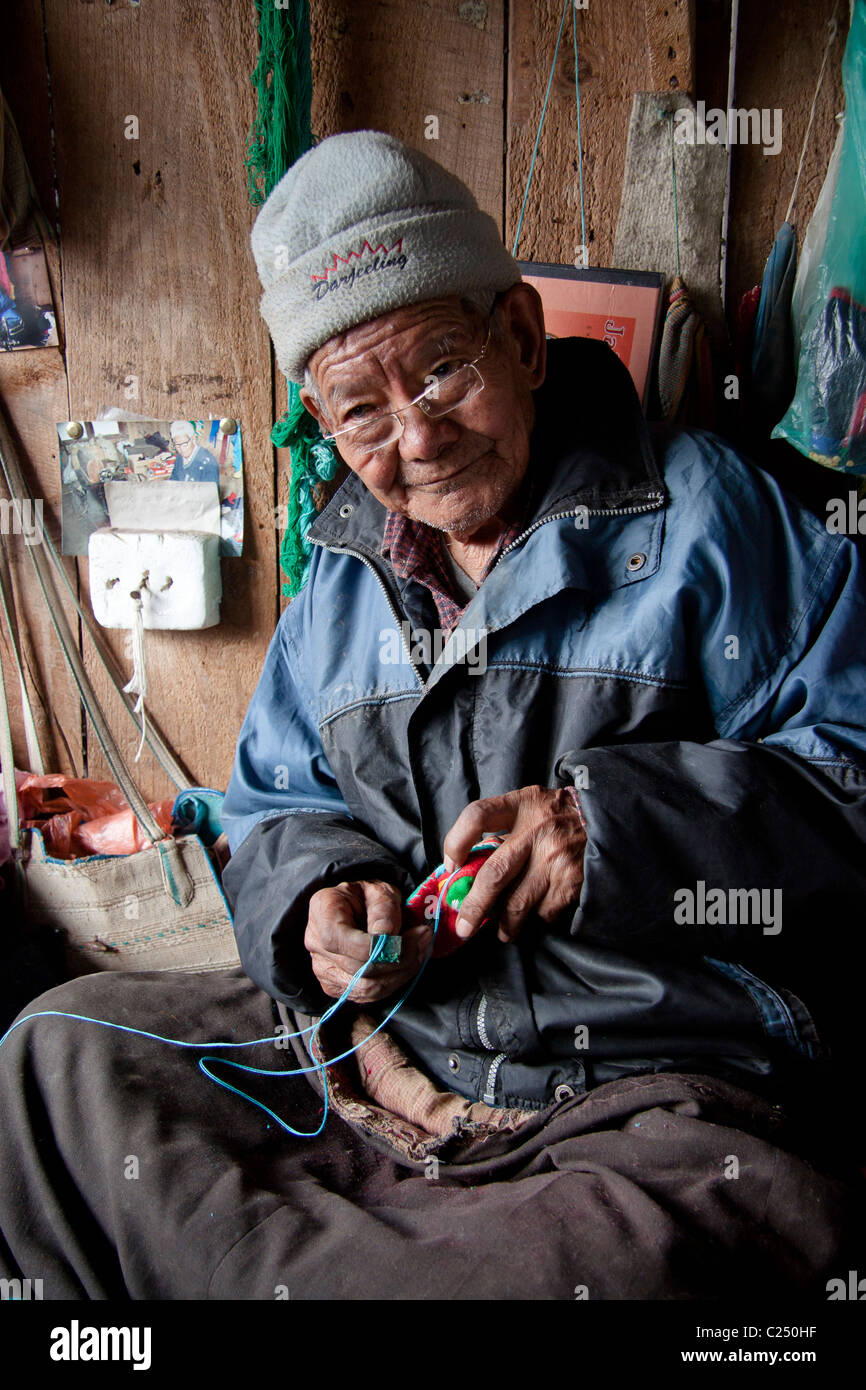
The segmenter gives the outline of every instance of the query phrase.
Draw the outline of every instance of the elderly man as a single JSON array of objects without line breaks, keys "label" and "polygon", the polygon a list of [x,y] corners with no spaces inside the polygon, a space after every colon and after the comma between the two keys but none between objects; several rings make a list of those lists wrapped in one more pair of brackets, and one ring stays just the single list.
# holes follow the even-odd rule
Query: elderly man
[{"label": "elderly man", "polygon": [[[260,212],[252,239],[278,361],[352,472],[309,529],[309,576],[280,621],[240,736],[224,812],[233,856],[224,874],[244,970],[183,981],[139,977],[62,986],[39,1003],[196,1041],[277,1035],[252,1092],[269,1121],[206,1084],[176,1053],[121,1037],[108,1044],[72,1024],[8,1041],[11,1135],[2,1167],[18,1185],[3,1207],[6,1243],[22,1273],[47,1269],[57,1296],[209,1297],[684,1298],[808,1294],[822,1299],[861,1249],[856,1143],[848,1130],[864,875],[863,583],[854,546],[826,529],[714,436],[648,430],[627,372],[602,343],[546,340],[540,301],[463,185],[426,157],[386,135],[366,131],[327,139],[290,169]],[[439,900],[413,925],[404,900],[437,865],[459,871],[483,836],[494,842],[463,899],[451,954],[433,957]],[[116,1176],[120,1153],[139,1155],[149,1197]],[[369,959],[382,934],[400,940],[390,964]],[[39,1198],[62,1226],[53,1234]]]},{"label": "elderly man", "polygon": [[203,445],[197,443],[193,428],[189,421],[176,421],[171,424],[170,431],[171,439],[177,451],[171,476],[172,480],[186,482],[195,481],[220,483],[219,462],[214,454]]}]

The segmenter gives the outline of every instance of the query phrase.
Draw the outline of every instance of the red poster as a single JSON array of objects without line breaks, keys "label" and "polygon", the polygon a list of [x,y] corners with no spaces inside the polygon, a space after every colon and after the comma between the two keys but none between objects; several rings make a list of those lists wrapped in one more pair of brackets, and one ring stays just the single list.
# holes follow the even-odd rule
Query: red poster
[{"label": "red poster", "polygon": [[645,407],[651,368],[654,362],[661,312],[664,277],[660,273],[607,270],[579,270],[564,266],[520,263],[524,279],[538,290],[543,301],[546,331],[550,337],[578,336],[606,341],[629,369],[639,396]]}]

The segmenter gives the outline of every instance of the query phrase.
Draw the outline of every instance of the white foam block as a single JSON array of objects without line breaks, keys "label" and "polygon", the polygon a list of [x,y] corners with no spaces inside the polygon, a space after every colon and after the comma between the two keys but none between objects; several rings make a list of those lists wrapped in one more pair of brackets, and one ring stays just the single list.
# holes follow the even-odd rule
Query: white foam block
[{"label": "white foam block", "polygon": [[142,595],[142,618],[145,629],[198,630],[218,624],[221,589],[218,536],[191,532],[139,532],[104,528],[93,531],[89,539],[90,600],[96,620],[104,627],[131,629],[135,604],[130,593],[137,589]]},{"label": "white foam block", "polygon": [[152,480],[145,484],[127,481],[109,481],[105,483],[105,494],[111,528],[117,530],[169,532],[198,532],[220,535],[221,504],[218,487],[214,482],[182,481]]}]

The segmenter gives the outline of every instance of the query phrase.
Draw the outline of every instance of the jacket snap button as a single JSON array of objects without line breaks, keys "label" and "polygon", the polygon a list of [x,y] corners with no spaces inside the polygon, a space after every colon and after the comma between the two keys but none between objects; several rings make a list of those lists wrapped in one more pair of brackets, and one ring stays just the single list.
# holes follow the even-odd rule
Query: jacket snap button
[{"label": "jacket snap button", "polygon": [[554,1098],[557,1103],[559,1103],[574,1096],[575,1092],[572,1087],[566,1084],[560,1084],[555,1088]]},{"label": "jacket snap button", "polygon": [[636,571],[642,568],[645,564],[647,558],[645,554],[641,552],[637,552],[630,557],[627,562],[627,569],[630,571]]},{"label": "jacket snap button", "polygon": [[447,1059],[447,1065],[452,1072],[458,1072],[460,1068],[460,1060],[457,1054],[452,1052]]},{"label": "jacket snap button", "polygon": [[339,508],[339,515],[342,517],[349,517],[353,512],[355,507],[351,504],[345,503]]}]

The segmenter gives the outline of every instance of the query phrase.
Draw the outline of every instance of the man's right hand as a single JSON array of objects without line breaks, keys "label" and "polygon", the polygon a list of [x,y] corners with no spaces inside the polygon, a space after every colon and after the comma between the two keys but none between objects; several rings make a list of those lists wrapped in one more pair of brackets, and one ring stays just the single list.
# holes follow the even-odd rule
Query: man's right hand
[{"label": "man's right hand", "polygon": [[363,1004],[387,997],[406,984],[417,974],[429,951],[433,935],[432,925],[413,926],[403,933],[403,900],[398,888],[384,881],[357,881],[319,890],[311,895],[304,943],[311,956],[313,969],[323,991],[330,997],[339,998],[360,966],[369,958],[370,935],[380,933],[402,935],[402,953],[400,962],[393,965],[376,965],[357,983],[349,996],[354,1003]]}]

